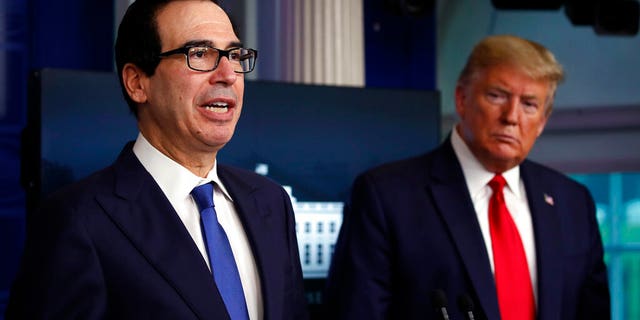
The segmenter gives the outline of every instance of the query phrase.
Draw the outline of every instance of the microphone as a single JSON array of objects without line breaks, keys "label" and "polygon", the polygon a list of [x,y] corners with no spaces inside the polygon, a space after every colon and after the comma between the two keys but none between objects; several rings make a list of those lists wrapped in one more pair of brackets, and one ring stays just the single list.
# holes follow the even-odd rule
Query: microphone
[{"label": "microphone", "polygon": [[473,301],[469,295],[465,293],[463,293],[463,294],[459,296],[457,301],[460,309],[465,315],[465,319],[470,320],[475,320],[474,314],[473,311],[474,308]]},{"label": "microphone", "polygon": [[449,318],[446,306],[447,304],[447,300],[445,294],[441,289],[438,289],[433,291],[432,296],[432,302],[436,309],[436,312],[440,315],[442,320],[449,320]]}]

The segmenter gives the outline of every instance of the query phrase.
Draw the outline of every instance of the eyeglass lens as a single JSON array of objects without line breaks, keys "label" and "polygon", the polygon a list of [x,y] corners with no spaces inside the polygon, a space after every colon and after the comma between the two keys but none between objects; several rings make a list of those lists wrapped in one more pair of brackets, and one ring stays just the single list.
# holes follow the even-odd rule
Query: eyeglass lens
[{"label": "eyeglass lens", "polygon": [[190,68],[200,71],[208,71],[216,68],[222,55],[227,57],[235,72],[250,72],[253,68],[255,61],[255,54],[253,51],[243,48],[236,48],[226,52],[222,52],[217,49],[208,47],[191,47],[187,55],[188,63]]}]

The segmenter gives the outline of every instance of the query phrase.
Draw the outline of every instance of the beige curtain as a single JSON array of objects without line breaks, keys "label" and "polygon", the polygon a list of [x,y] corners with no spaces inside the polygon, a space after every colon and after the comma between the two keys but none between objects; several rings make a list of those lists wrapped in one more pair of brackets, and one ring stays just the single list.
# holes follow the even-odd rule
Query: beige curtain
[{"label": "beige curtain", "polygon": [[347,86],[364,86],[364,48],[363,7],[362,0],[281,0],[281,36],[283,51],[283,57],[282,64],[284,81],[299,83]]}]

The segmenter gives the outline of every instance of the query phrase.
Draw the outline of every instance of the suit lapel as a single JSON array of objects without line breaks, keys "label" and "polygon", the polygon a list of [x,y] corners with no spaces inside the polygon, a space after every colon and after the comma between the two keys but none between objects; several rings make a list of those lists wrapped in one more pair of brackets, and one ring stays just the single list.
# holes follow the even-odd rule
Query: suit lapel
[{"label": "suit lapel", "polygon": [[486,249],[481,231],[477,221],[475,210],[468,191],[462,170],[456,157],[449,139],[447,139],[440,148],[435,157],[431,171],[434,182],[431,188],[438,210],[451,234],[469,277],[476,292],[480,303],[488,319],[499,319],[499,312],[496,291]]},{"label": "suit lapel", "polygon": [[561,310],[562,298],[562,276],[563,272],[561,247],[557,242],[561,237],[560,225],[555,208],[553,189],[542,179],[535,176],[535,171],[531,162],[525,161],[521,166],[521,174],[525,187],[532,218],[536,247],[536,259],[538,283],[538,319],[558,319],[558,310]]},{"label": "suit lapel", "polygon": [[173,287],[199,318],[203,319],[220,318],[226,309],[208,268],[191,237],[166,197],[150,175],[146,172],[133,153],[130,144],[123,151],[114,165],[116,176],[115,194],[100,196],[97,200],[103,207],[105,211],[145,258]]},{"label": "suit lapel", "polygon": [[273,290],[279,290],[280,286],[274,283],[274,277],[280,273],[276,264],[274,264],[274,259],[270,259],[269,255],[276,250],[280,250],[283,248],[272,248],[273,241],[270,238],[271,230],[275,229],[271,226],[270,212],[265,209],[269,206],[265,203],[259,203],[266,199],[258,199],[259,189],[249,184],[244,180],[235,175],[224,166],[218,165],[218,175],[231,195],[234,200],[234,205],[240,217],[252,251],[260,277],[265,319],[272,318],[268,315],[270,302],[273,297],[283,294]]}]

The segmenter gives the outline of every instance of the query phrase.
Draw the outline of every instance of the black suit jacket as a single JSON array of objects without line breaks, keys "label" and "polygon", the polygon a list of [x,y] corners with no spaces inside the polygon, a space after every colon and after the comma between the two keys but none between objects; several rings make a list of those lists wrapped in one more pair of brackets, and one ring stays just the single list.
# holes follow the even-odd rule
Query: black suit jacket
[{"label": "black suit jacket", "polygon": [[[12,289],[6,315],[10,319],[229,319],[225,307],[204,259],[165,195],[135,156],[130,142],[113,165],[55,194],[42,208],[39,215],[28,228],[24,255],[20,271]],[[264,319],[305,319],[307,315],[295,230],[294,216],[289,198],[283,188],[267,179],[251,172],[219,165],[218,174],[233,198],[258,267],[264,304]]]},{"label": "black suit jacket", "polygon": [[[445,291],[450,319],[467,319],[455,304],[459,296],[466,294],[473,298],[475,319],[500,319],[494,280],[483,238],[461,168],[448,138],[439,148],[426,155],[381,166],[359,176],[354,183],[350,213],[346,213],[327,284],[326,298],[330,314],[339,319],[439,319],[431,298],[435,290]],[[538,320],[609,319],[609,295],[606,269],[603,259],[603,249],[591,195],[585,187],[554,171],[529,161],[521,163],[521,177],[524,182],[532,217],[536,248],[538,284],[537,306]]]}]

